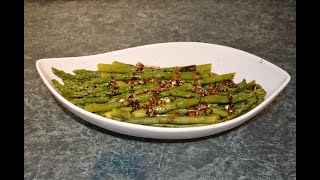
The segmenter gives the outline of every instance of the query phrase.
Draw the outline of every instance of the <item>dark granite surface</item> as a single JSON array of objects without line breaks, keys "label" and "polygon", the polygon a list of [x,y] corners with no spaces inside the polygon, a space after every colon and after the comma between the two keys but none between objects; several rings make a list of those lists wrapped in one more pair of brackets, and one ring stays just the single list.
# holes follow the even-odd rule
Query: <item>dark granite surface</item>
[{"label": "dark granite surface", "polygon": [[[24,122],[25,137],[24,158],[24,179],[164,179],[202,179],[296,179],[296,11],[296,1],[231,0],[221,1],[202,0],[198,1],[121,1],[25,1],[24,19],[24,33],[25,37],[24,60],[25,109]],[[171,41],[193,41],[220,44],[243,50],[261,57],[282,68],[290,74],[292,79],[280,96],[264,111],[245,124],[228,132],[200,139],[175,141],[153,140],[131,137],[108,131],[90,124],[72,114],[58,103],[51,95],[37,73],[35,63],[39,58],[81,56],[102,53],[141,45]]]}]

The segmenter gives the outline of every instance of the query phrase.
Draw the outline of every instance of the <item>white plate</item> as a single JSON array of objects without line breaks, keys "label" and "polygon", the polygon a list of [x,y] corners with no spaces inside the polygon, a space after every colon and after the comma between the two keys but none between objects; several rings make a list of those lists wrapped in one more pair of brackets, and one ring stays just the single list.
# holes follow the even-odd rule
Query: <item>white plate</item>
[{"label": "white plate", "polygon": [[[173,42],[169,43],[164,43],[148,45],[89,56],[60,58],[41,59],[36,62],[36,67],[42,79],[54,97],[68,109],[76,115],[93,124],[112,131],[128,135],[148,138],[165,139],[185,139],[202,137],[222,132],[238,126],[251,118],[260,112],[275,99],[288,83],[291,78],[289,74],[280,68],[269,62],[261,58],[243,51],[228,47],[212,44],[193,42]],[[264,88],[267,92],[265,101],[249,112],[239,117],[229,121],[218,124],[200,127],[186,128],[165,128],[131,124],[102,117],[86,111],[74,105],[61,96],[52,86],[51,79],[60,79],[51,72],[51,67],[63,70],[70,73],[75,69],[85,69],[96,70],[97,63],[110,63],[115,60],[131,64],[135,64],[139,61],[146,65],[151,65],[163,67],[196,64],[212,63],[213,67],[212,69],[214,73],[221,74],[225,73],[236,72],[235,78],[235,82],[240,82],[243,78],[249,81],[254,80]]]}]

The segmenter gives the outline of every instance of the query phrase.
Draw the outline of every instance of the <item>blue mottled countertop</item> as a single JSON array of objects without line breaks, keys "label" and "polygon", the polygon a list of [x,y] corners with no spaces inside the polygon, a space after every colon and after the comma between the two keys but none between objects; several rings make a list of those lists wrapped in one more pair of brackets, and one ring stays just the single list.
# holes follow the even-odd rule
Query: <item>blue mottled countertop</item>
[{"label": "blue mottled countertop", "polygon": [[[268,1],[238,0],[234,1],[211,1],[207,0],[195,1],[123,1],[25,1],[24,6],[24,88],[24,143],[24,179],[153,179],[159,180],[176,179],[190,180],[199,179],[296,179],[296,10],[296,3],[292,0],[278,1],[274,0]],[[174,41],[193,41],[224,45],[243,50],[268,60],[288,72],[292,78],[289,84],[268,108],[246,123],[227,132],[199,139],[170,141],[144,139],[117,134],[90,124],[74,115],[56,101],[43,83],[35,68],[35,61],[42,58],[80,56],[96,54],[142,45]]]}]

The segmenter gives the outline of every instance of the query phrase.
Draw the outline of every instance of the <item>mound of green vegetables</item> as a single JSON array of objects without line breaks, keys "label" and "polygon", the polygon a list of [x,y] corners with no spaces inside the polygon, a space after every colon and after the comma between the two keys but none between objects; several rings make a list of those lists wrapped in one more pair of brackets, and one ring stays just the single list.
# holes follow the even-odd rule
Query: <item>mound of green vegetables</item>
[{"label": "mound of green vegetables", "polygon": [[219,75],[211,72],[212,68],[212,64],[191,65],[178,67],[160,67],[146,66],[141,63],[134,65],[113,61],[112,64],[97,64],[97,70],[76,69],[70,74],[52,67],[53,74],[62,79],[63,84],[59,83],[56,79],[52,80],[53,87],[65,98],[72,103],[90,112],[112,119],[137,124],[160,127],[174,127],[172,128],[202,126],[219,123],[233,119],[246,113],[264,101],[266,91],[258,84],[254,81],[248,82],[244,79],[239,83],[235,84],[233,80],[236,73],[221,74]]}]

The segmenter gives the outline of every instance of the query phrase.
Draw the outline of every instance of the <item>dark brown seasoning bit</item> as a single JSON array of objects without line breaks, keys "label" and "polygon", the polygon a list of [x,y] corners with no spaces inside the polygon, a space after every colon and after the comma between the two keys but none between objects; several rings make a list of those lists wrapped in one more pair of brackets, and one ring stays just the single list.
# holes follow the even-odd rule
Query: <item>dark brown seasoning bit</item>
[{"label": "dark brown seasoning bit", "polygon": [[196,85],[196,87],[195,85],[191,91],[199,94],[202,96],[206,96],[208,94],[206,90],[200,85]]},{"label": "dark brown seasoning bit", "polygon": [[162,80],[160,80],[160,86],[163,87],[166,83],[166,81]]},{"label": "dark brown seasoning bit", "polygon": [[153,109],[154,106],[157,105],[157,104],[159,100],[157,99],[152,99],[149,101],[144,105],[141,107],[147,111],[147,115],[150,117],[153,117],[157,115],[155,111]]},{"label": "dark brown seasoning bit", "polygon": [[152,109],[153,106],[154,108],[154,106],[159,104],[157,103],[161,100],[154,98],[150,100],[146,103],[146,104],[142,106],[142,108],[148,110],[148,109]]},{"label": "dark brown seasoning bit", "polygon": [[198,116],[203,115],[205,114],[207,109],[208,109],[208,105],[206,104],[201,104],[197,105],[194,109],[189,109],[186,115],[189,116]]},{"label": "dark brown seasoning bit", "polygon": [[144,67],[144,63],[143,65],[142,63],[138,61],[136,65],[138,67]]},{"label": "dark brown seasoning bit", "polygon": [[233,113],[235,105],[236,104],[230,103],[228,106],[227,110],[226,110],[229,115]]},{"label": "dark brown seasoning bit", "polygon": [[196,115],[194,111],[193,110],[189,110],[187,113],[187,117],[188,116],[192,117]]},{"label": "dark brown seasoning bit", "polygon": [[145,109],[147,110],[146,114],[147,112],[148,117],[155,117],[156,115],[156,114],[152,108]]},{"label": "dark brown seasoning bit", "polygon": [[135,86],[140,84],[144,85],[146,83],[142,80],[132,80],[128,82],[131,88]]},{"label": "dark brown seasoning bit", "polygon": [[227,80],[225,85],[229,86],[230,87],[234,87],[235,85],[234,81],[232,80]]},{"label": "dark brown seasoning bit", "polygon": [[210,93],[211,95],[215,95],[217,93],[215,89],[214,85],[210,84],[212,85],[209,85]]},{"label": "dark brown seasoning bit", "polygon": [[254,80],[250,83],[249,84],[248,88],[251,92],[256,84],[255,81],[255,80]]},{"label": "dark brown seasoning bit", "polygon": [[143,71],[143,67],[138,67],[135,72],[136,73],[142,73]]},{"label": "dark brown seasoning bit", "polygon": [[139,62],[135,65],[139,68],[136,69],[136,73],[140,73],[143,72],[144,65],[140,62]]},{"label": "dark brown seasoning bit", "polygon": [[165,90],[171,87],[171,84],[168,80],[163,86],[164,91]]},{"label": "dark brown seasoning bit", "polygon": [[148,113],[148,116],[151,117],[155,117],[157,115],[154,111],[150,111],[152,112]]},{"label": "dark brown seasoning bit", "polygon": [[180,72],[185,72],[192,71],[196,71],[196,65],[192,65],[190,66],[182,67],[180,70]]},{"label": "dark brown seasoning bit", "polygon": [[171,87],[172,87],[176,86],[180,84],[180,81],[182,81],[178,75],[174,77],[168,81]]},{"label": "dark brown seasoning bit", "polygon": [[235,86],[234,82],[231,80],[225,80],[227,81],[223,81],[216,83],[214,83],[210,85],[209,84],[210,94],[214,95],[218,93],[219,92],[226,92],[227,90],[226,91],[225,86],[227,86],[231,88]]},{"label": "dark brown seasoning bit", "polygon": [[220,91],[225,90],[220,88],[224,87],[222,86],[234,87],[235,85],[233,81],[231,80],[226,80],[224,81],[219,82],[221,83],[217,83],[218,88],[216,88]]},{"label": "dark brown seasoning bit", "polygon": [[153,91],[150,93],[154,93],[152,94],[157,95],[161,93],[162,92],[162,88],[160,86],[156,86],[158,87],[155,87]]},{"label": "dark brown seasoning bit", "polygon": [[128,83],[131,88],[135,86],[135,82],[134,84],[135,80],[131,80],[133,81],[129,81]]},{"label": "dark brown seasoning bit", "polygon": [[128,105],[129,105],[135,101],[132,99],[120,99],[120,102],[124,102],[125,101],[129,103]]},{"label": "dark brown seasoning bit", "polygon": [[196,109],[200,111],[200,110],[204,110],[208,108],[208,106],[209,105],[205,104],[202,103],[198,105],[197,104]]},{"label": "dark brown seasoning bit", "polygon": [[118,86],[115,80],[111,80],[109,84],[109,86],[111,86],[115,88],[119,88],[119,84]]},{"label": "dark brown seasoning bit", "polygon": [[130,99],[126,99],[127,103],[128,101],[129,103],[128,107],[132,107],[134,109],[132,110],[136,110],[139,109],[139,105],[138,101],[137,101]]}]

